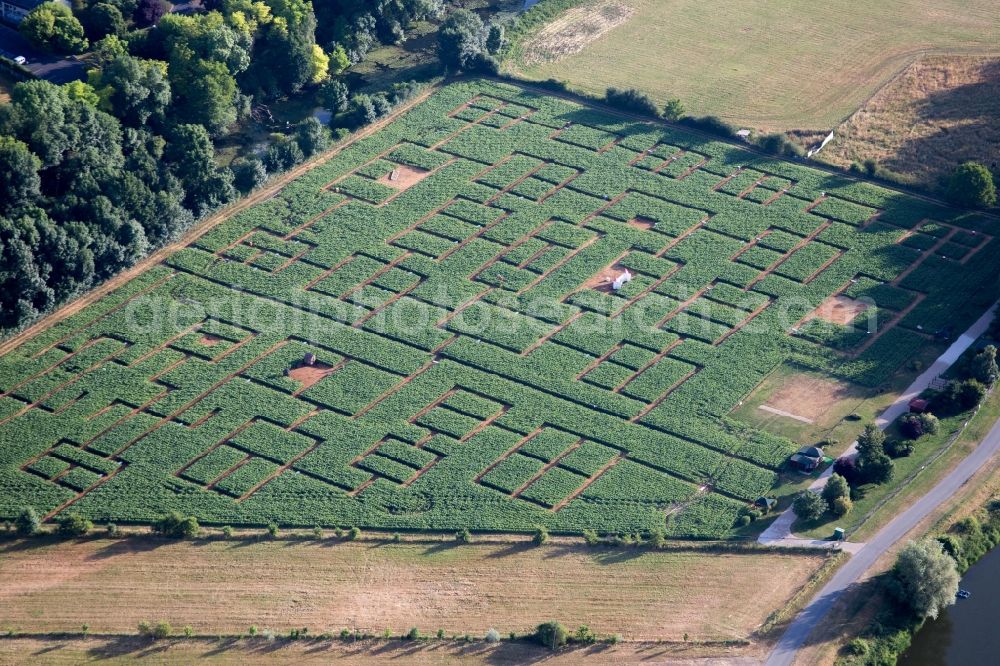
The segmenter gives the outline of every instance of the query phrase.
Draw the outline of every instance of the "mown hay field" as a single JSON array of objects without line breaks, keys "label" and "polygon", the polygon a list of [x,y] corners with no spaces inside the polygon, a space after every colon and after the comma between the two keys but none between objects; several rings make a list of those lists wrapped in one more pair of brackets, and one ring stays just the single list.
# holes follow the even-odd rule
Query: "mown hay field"
[{"label": "mown hay field", "polygon": [[[681,639],[687,633],[692,640],[747,640],[773,610],[783,607],[828,558],[828,553],[716,552],[694,548],[659,551],[590,548],[580,543],[554,543],[539,549],[528,543],[407,543],[320,541],[208,541],[156,544],[141,541],[91,539],[71,543],[55,542],[31,548],[1,548],[0,573],[10,582],[0,594],[4,609],[1,628],[18,632],[75,632],[86,623],[94,633],[133,633],[138,622],[166,620],[178,628],[188,625],[202,635],[241,634],[251,625],[283,636],[290,628],[308,627],[311,634],[338,633],[343,629],[379,635],[388,627],[397,636],[415,626],[424,634],[483,635],[489,627],[526,634],[539,623],[554,618],[574,628],[585,623],[601,635],[620,634],[631,640]],[[747,580],[766,580],[767,586],[746,585]]]},{"label": "mown hay field", "polygon": [[[773,487],[794,443],[729,418],[730,411],[778,366],[788,363],[876,390],[911,359],[965,328],[995,300],[995,220],[761,155],[656,123],[643,123],[512,85],[473,80],[449,85],[383,129],[353,142],[265,202],[235,215],[101,300],[42,330],[0,359],[0,518],[12,517],[29,504],[49,518],[72,509],[99,521],[149,522],[173,508],[214,524],[328,526],[423,530],[534,530],[630,532],[660,529],[673,537],[714,538],[729,535],[740,509]],[[856,320],[838,323],[813,314],[832,296],[867,304]],[[613,289],[627,270],[632,279]]]},{"label": "mown hay field", "polygon": [[[828,128],[836,126],[917,55],[928,53],[1000,53],[996,37],[1000,29],[1000,16],[991,0],[945,0],[928,4],[917,0],[857,1],[834,3],[785,0],[699,2],[695,0],[597,0],[583,5],[589,20],[579,15],[565,25],[565,40],[551,34],[543,35],[549,51],[561,54],[560,41],[579,41],[581,32],[595,35],[595,39],[573,55],[520,68],[526,76],[537,79],[559,78],[582,90],[601,94],[607,86],[634,86],[661,101],[679,97],[693,114],[715,114],[730,122],[763,129]],[[623,8],[631,17],[605,33],[599,26],[607,22],[617,23]],[[523,50],[539,60],[530,43]],[[588,21],[594,28],[580,29]]]}]

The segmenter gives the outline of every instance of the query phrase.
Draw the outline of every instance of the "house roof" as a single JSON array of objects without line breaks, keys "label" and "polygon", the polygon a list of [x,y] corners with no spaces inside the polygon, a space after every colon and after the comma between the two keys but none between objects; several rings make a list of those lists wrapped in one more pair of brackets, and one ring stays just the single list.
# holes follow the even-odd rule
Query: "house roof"
[{"label": "house roof", "polygon": [[804,446],[798,450],[797,455],[809,458],[815,458],[822,459],[824,456],[822,449],[814,446]]}]

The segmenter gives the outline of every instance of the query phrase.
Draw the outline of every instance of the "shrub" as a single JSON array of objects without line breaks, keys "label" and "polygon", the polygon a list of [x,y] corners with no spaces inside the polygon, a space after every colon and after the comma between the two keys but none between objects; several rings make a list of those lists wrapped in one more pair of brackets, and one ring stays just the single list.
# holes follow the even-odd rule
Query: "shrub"
[{"label": "shrub", "polygon": [[472,542],[472,536],[470,531],[466,528],[455,533],[455,540],[460,543],[467,544]]},{"label": "shrub", "polygon": [[667,101],[662,112],[662,117],[667,120],[673,122],[677,122],[684,116],[685,112],[684,106],[680,99],[674,98]]},{"label": "shrub", "polygon": [[585,529],[582,533],[583,538],[585,542],[588,546],[594,546],[598,544],[600,540],[598,535],[596,531],[591,529]]},{"label": "shrub", "polygon": [[118,526],[114,523],[108,523],[105,529],[107,538],[115,538],[119,536],[119,530]]},{"label": "shrub", "polygon": [[957,167],[949,180],[947,188],[947,197],[950,202],[956,205],[972,208],[991,207],[997,204],[996,187],[991,173],[985,166],[979,163],[969,161]]},{"label": "shrub", "polygon": [[634,89],[620,89],[613,87],[609,87],[606,91],[604,100],[606,104],[615,108],[630,112],[653,117],[659,117],[659,111],[655,102],[648,96]]},{"label": "shrub", "polygon": [[255,625],[251,625],[248,630],[248,635],[251,637],[256,637],[258,633],[258,629]]},{"label": "shrub", "polygon": [[772,133],[758,138],[756,142],[757,147],[764,151],[774,155],[786,157],[802,157],[805,153],[802,147],[791,141],[784,133]]},{"label": "shrub", "polygon": [[858,439],[856,464],[859,482],[881,484],[891,480],[893,473],[892,460],[884,452],[885,434],[873,423],[868,423]]},{"label": "shrub", "polygon": [[986,393],[986,388],[982,383],[975,379],[968,379],[958,383],[957,388],[957,393],[958,403],[962,409],[967,410],[971,409],[979,405]]},{"label": "shrub", "polygon": [[854,459],[850,457],[841,457],[836,460],[833,465],[834,473],[844,478],[849,484],[853,484],[857,483],[859,478],[856,463]]},{"label": "shrub", "polygon": [[264,154],[263,163],[267,173],[278,173],[286,170],[301,162],[305,159],[305,155],[297,142],[287,137],[281,136],[269,145]]},{"label": "shrub", "polygon": [[549,537],[549,533],[547,528],[543,526],[538,526],[535,531],[532,540],[535,545],[542,545],[548,541]]},{"label": "shrub", "polygon": [[854,656],[863,657],[869,655],[872,646],[868,640],[861,638],[855,638],[846,645],[844,649],[847,654]]},{"label": "shrub", "polygon": [[279,535],[280,531],[278,524],[271,522],[266,527],[266,532],[270,538],[275,538]]},{"label": "shrub", "polygon": [[490,628],[486,633],[484,639],[488,643],[496,643],[500,641],[500,635],[498,631],[494,628]]},{"label": "shrub", "polygon": [[16,518],[14,524],[17,535],[24,537],[32,536],[38,533],[41,527],[41,522],[34,508],[29,506],[22,509]]},{"label": "shrub", "polygon": [[596,634],[586,625],[580,625],[574,635],[574,641],[585,644],[591,644],[596,642]]},{"label": "shrub", "polygon": [[319,120],[314,117],[308,117],[296,126],[295,141],[306,158],[324,150],[329,146],[330,140],[330,133],[328,129],[322,125]]},{"label": "shrub", "polygon": [[444,639],[445,635],[445,634],[444,630],[439,628],[436,633],[436,637],[439,639]]},{"label": "shrub", "polygon": [[892,458],[909,457],[913,452],[915,447],[911,441],[899,440],[889,440],[884,445],[885,454]]},{"label": "shrub", "polygon": [[553,650],[566,645],[569,637],[568,630],[561,623],[552,621],[539,624],[534,635],[534,640],[540,644]]},{"label": "shrub", "polygon": [[197,536],[200,531],[200,527],[197,520],[194,516],[183,516],[179,511],[171,511],[153,524],[150,530],[155,534],[167,537],[179,539],[188,539]]},{"label": "shrub", "polygon": [[346,536],[347,540],[353,541],[358,539],[361,535],[361,531],[357,526],[351,527],[348,531]]},{"label": "shrub", "polygon": [[826,511],[828,507],[826,501],[818,494],[806,490],[799,494],[793,502],[792,508],[796,515],[801,519],[807,521],[813,521],[819,519]]},{"label": "shrub", "polygon": [[418,640],[421,636],[418,627],[412,627],[407,633],[405,637],[408,640]]},{"label": "shrub", "polygon": [[838,517],[843,517],[851,511],[853,507],[853,503],[849,496],[842,496],[836,498],[830,502],[830,511],[833,516]]},{"label": "shrub", "polygon": [[265,167],[262,161],[255,156],[238,158],[230,165],[234,175],[233,185],[244,195],[262,185],[267,181],[268,175]]},{"label": "shrub", "polygon": [[224,538],[228,539],[232,538],[233,534],[233,528],[227,525],[221,528],[221,532]]},{"label": "shrub", "polygon": [[160,621],[154,627],[144,620],[138,623],[138,634],[155,639],[163,639],[169,637],[173,631],[171,625],[165,621]]},{"label": "shrub", "polygon": [[992,385],[1000,375],[1000,368],[997,363],[996,359],[997,349],[993,345],[989,345],[979,352],[973,359],[970,365],[970,373],[972,378],[987,386]]},{"label": "shrub", "polygon": [[830,506],[836,499],[849,496],[850,489],[847,480],[841,475],[834,473],[828,480],[823,488],[821,496]]},{"label": "shrub", "polygon": [[750,525],[752,521],[749,515],[739,515],[735,523],[737,527],[745,527]]},{"label": "shrub", "polygon": [[183,629],[183,633],[186,638],[188,638],[192,637],[194,633],[193,629],[190,625],[186,625]]},{"label": "shrub", "polygon": [[335,78],[329,78],[322,83],[317,94],[317,99],[322,106],[334,114],[340,113],[347,109],[349,98],[349,90],[347,86],[341,79]]},{"label": "shrub", "polygon": [[76,513],[70,513],[62,515],[58,520],[58,526],[57,530],[60,535],[71,537],[86,535],[89,531],[93,529],[93,523],[89,520]]},{"label": "shrub", "polygon": [[735,130],[733,126],[715,116],[704,116],[700,117],[686,116],[678,122],[689,127],[705,132],[718,135],[727,138],[733,138],[735,135]]},{"label": "shrub", "polygon": [[650,531],[649,541],[649,545],[654,548],[662,548],[666,543],[666,536],[664,530],[657,528]]},{"label": "shrub", "polygon": [[900,432],[909,439],[918,439],[925,434],[924,422],[918,414],[908,413],[900,417],[899,424]]}]

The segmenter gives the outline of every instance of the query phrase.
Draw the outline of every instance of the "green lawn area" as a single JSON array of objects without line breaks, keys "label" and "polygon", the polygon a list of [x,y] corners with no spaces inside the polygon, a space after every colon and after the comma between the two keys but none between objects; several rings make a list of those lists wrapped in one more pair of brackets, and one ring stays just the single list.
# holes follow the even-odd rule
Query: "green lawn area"
[{"label": "green lawn area", "polygon": [[[1000,16],[992,0],[943,0],[932,4],[912,0],[887,0],[882,2],[820,3],[807,0],[723,0],[707,3],[694,0],[595,0],[593,4],[634,9],[631,19],[602,36],[574,56],[521,68],[526,77],[541,80],[555,77],[588,92],[602,93],[607,86],[634,86],[652,95],[659,102],[679,96],[692,114],[714,114],[734,123],[769,129],[828,128],[838,124],[919,53],[997,53]],[[580,33],[580,20],[573,29]]]}]

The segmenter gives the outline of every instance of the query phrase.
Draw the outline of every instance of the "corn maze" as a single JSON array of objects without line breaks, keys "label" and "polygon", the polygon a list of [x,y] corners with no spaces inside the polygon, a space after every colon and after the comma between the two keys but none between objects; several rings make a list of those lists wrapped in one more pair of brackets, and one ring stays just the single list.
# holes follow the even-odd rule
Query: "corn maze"
[{"label": "corn maze", "polygon": [[[923,347],[961,330],[996,298],[992,220],[743,150],[699,135],[625,118],[506,84],[479,81],[449,85],[382,130],[347,146],[267,201],[231,218],[105,298],[39,333],[0,359],[0,517],[11,517],[28,504],[50,518],[70,508],[100,521],[148,522],[174,507],[210,523],[522,531],[541,524],[560,531],[665,529],[675,537],[726,536],[740,508],[770,488],[794,444],[726,417],[773,368],[788,360],[862,385],[877,386]],[[816,313],[830,298],[867,304],[852,322],[832,322]],[[627,270],[633,279],[613,290],[610,282]]]}]

